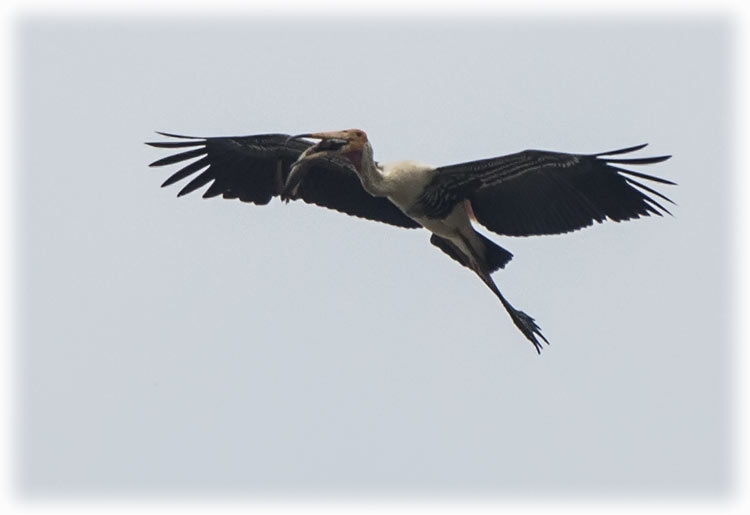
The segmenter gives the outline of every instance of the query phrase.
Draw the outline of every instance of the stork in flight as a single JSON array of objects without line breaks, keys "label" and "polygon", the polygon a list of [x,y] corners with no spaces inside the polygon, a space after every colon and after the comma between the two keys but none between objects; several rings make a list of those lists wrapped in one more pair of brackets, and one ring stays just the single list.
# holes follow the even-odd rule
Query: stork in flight
[{"label": "stork in flight", "polygon": [[539,339],[549,343],[532,317],[512,306],[497,287],[490,275],[510,262],[512,254],[475,230],[472,219],[499,235],[524,236],[566,233],[609,219],[617,222],[669,212],[654,197],[673,203],[670,199],[636,179],[671,185],[671,181],[622,168],[620,165],[645,165],[664,161],[671,156],[643,157],[615,157],[642,149],[646,144],[595,154],[574,154],[529,150],[505,156],[439,167],[408,161],[380,164],[374,160],[372,148],[364,131],[351,129],[298,135],[270,134],[235,137],[192,137],[158,132],[177,141],[149,142],[150,146],[169,149],[189,149],[157,160],[149,165],[158,167],[193,160],[169,177],[161,186],[167,186],[196,174],[177,194],[182,196],[211,183],[203,194],[204,198],[219,196],[264,205],[277,195],[286,202],[297,199],[355,216],[406,228],[424,227],[432,233],[430,242],[457,262],[473,271],[499,299],[514,323],[539,353],[542,347]]}]

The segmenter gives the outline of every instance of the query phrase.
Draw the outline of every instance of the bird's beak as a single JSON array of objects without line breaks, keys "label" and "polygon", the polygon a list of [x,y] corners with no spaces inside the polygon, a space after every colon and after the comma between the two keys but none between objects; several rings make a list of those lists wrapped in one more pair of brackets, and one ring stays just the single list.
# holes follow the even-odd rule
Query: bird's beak
[{"label": "bird's beak", "polygon": [[339,146],[344,145],[350,142],[350,139],[345,132],[339,131],[327,131],[329,132],[306,133],[292,136],[287,139],[287,142],[299,139],[318,139],[322,141],[329,142]]},{"label": "bird's beak", "polygon": [[351,142],[351,137],[346,133],[339,130],[334,132],[327,132],[309,133],[292,136],[286,140],[288,142],[294,140],[305,138],[312,139],[320,139],[321,141],[312,147],[299,158],[308,160],[329,152],[340,152],[346,149]]},{"label": "bird's beak", "polygon": [[305,138],[310,139],[315,137],[312,133],[307,133],[305,134],[301,134],[288,137],[286,141],[287,143],[291,141]]}]

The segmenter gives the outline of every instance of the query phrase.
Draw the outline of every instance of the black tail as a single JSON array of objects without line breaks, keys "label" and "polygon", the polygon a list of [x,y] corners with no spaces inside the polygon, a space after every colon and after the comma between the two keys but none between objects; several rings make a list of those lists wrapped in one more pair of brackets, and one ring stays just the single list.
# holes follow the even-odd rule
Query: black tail
[{"label": "black tail", "polygon": [[487,268],[489,273],[493,273],[499,269],[504,268],[507,263],[512,259],[513,254],[500,246],[478,232],[475,234],[478,235],[485,248],[485,257]]},{"label": "black tail", "polygon": [[[475,234],[478,236],[484,247],[484,256],[485,264],[489,273],[492,273],[505,266],[513,257],[512,253],[501,247],[481,234],[477,232]],[[473,270],[472,265],[462,253],[456,249],[450,241],[433,234],[431,237],[430,242],[462,265]]]}]

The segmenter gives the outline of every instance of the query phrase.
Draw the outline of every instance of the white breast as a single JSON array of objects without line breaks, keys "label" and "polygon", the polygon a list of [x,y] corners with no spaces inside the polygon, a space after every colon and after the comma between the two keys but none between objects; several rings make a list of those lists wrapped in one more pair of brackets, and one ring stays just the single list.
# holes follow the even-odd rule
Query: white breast
[{"label": "white breast", "polygon": [[434,166],[412,161],[400,161],[391,163],[384,164],[382,168],[389,199],[405,212],[416,202],[425,187],[431,180],[435,172]]}]

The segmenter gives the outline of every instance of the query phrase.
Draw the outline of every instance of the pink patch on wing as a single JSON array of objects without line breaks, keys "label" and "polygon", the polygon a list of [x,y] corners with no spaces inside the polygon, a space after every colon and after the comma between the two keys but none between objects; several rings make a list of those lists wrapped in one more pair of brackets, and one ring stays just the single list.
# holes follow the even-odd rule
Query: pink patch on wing
[{"label": "pink patch on wing", "polygon": [[477,219],[474,213],[473,209],[469,200],[465,200],[464,203],[464,207],[467,214],[471,220],[476,221],[477,221]]}]

